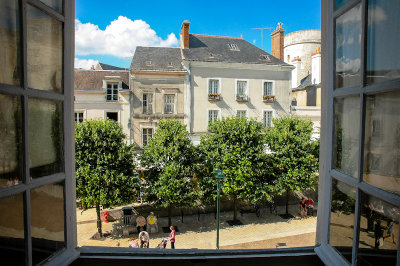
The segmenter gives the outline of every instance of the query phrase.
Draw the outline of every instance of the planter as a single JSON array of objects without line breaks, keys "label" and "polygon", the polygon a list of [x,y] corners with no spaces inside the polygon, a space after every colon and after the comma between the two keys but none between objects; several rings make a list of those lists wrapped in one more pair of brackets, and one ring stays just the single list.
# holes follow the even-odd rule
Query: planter
[{"label": "planter", "polygon": [[263,96],[263,101],[266,102],[274,102],[275,100],[275,96],[271,95],[267,95]]}]

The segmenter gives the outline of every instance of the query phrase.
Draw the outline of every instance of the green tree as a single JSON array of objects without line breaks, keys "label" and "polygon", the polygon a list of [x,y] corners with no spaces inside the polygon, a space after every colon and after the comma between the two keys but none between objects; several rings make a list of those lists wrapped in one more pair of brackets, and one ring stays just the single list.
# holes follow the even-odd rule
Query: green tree
[{"label": "green tree", "polygon": [[97,214],[97,226],[100,236],[102,236],[102,229],[100,215],[100,206],[105,207],[122,204],[131,201],[136,191],[138,184],[138,180],[135,174],[135,166],[133,162],[133,146],[125,143],[126,134],[123,134],[121,125],[114,121],[108,119],[106,120],[90,120],[80,123],[76,123],[75,136],[76,183],[76,193],[82,204],[85,209],[89,206],[95,206]]},{"label": "green tree", "polygon": [[152,138],[144,148],[140,156],[141,165],[146,168],[145,177],[147,187],[145,199],[155,205],[168,208],[168,224],[171,225],[171,212],[173,207],[177,207],[194,206],[198,197],[198,192],[196,189],[196,184],[193,179],[193,168],[196,160],[195,151],[188,133],[185,127],[177,120],[160,120],[157,130]]},{"label": "green tree", "polygon": [[247,200],[254,203],[261,200],[270,199],[270,193],[272,186],[268,173],[267,157],[265,151],[263,128],[262,123],[252,120],[248,120],[244,118],[228,117],[209,125],[209,133],[203,136],[200,143],[199,148],[203,157],[204,168],[200,183],[201,190],[203,191],[203,199],[210,201],[215,199],[216,190],[215,186],[216,180],[211,170],[217,168],[221,169],[226,178],[223,182],[222,189],[223,194],[230,200],[234,201],[234,213],[233,220],[237,220],[237,211],[238,199]]},{"label": "green tree", "polygon": [[319,140],[312,140],[313,125],[310,119],[304,120],[296,117],[288,116],[273,119],[273,126],[266,129],[266,138],[267,144],[271,151],[270,157],[273,169],[273,174],[275,181],[275,191],[280,195],[286,192],[286,214],[288,214],[289,195],[293,190],[302,191],[308,189],[314,189],[314,185],[316,181],[316,174],[318,170],[318,162]]}]

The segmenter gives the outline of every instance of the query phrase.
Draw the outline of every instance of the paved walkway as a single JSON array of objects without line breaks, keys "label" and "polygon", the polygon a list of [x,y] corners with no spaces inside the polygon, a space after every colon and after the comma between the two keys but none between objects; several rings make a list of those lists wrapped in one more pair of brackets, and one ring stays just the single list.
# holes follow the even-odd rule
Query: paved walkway
[{"label": "paved walkway", "polygon": [[[238,213],[238,217],[243,223],[243,225],[231,227],[226,221],[231,220],[233,216],[233,212],[222,212],[220,218],[220,247],[232,249],[239,248],[265,248],[288,247],[313,246],[315,242],[316,221],[316,217],[300,218],[298,212],[298,205],[290,206],[289,212],[297,217],[286,221],[279,216],[271,215],[267,209],[261,209],[261,217],[257,218],[255,214],[251,213],[246,214],[242,217]],[[180,217],[173,217],[172,224],[178,226],[179,230],[176,236],[176,248],[189,249],[197,248],[200,249],[215,249],[216,237],[216,222],[214,218],[214,213],[202,214],[199,222],[197,215],[189,216],[184,216],[184,222],[183,224]],[[78,246],[115,246],[118,240],[123,248],[128,246],[128,237],[115,238],[107,237],[102,240],[91,240],[90,237],[97,231],[96,226],[96,214],[94,209],[90,209],[82,213],[81,210],[77,210],[78,232]],[[151,235],[150,248],[154,247],[161,242],[162,237],[168,237],[169,233],[163,233],[160,227],[159,233]],[[112,223],[103,223],[103,232],[111,232],[112,228]],[[160,226],[165,226],[168,224],[166,216],[159,219]],[[284,208],[280,208],[281,213]],[[131,236],[138,237],[135,234]]]}]

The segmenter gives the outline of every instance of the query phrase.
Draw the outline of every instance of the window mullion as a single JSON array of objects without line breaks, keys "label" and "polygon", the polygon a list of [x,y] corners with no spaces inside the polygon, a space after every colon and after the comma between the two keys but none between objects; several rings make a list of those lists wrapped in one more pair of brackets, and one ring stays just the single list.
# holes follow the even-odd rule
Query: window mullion
[{"label": "window mullion", "polygon": [[24,228],[25,248],[25,261],[26,265],[31,266],[32,266],[32,251],[31,230],[31,212],[30,203],[31,199],[30,194],[30,190],[26,190],[24,194]]}]

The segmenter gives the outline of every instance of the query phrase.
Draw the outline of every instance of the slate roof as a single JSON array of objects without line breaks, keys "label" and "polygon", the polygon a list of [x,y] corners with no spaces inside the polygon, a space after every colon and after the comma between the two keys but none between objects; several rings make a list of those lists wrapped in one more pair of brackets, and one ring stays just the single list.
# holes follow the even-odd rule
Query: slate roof
[{"label": "slate roof", "polygon": [[[145,47],[137,46],[132,61],[131,66],[131,70],[142,70],[165,71],[169,71],[173,72],[180,71],[184,71],[181,62],[182,61],[180,48],[153,47]],[[151,64],[148,64],[148,61],[151,61]]]},{"label": "slate roof", "polygon": [[[215,36],[195,34],[189,34],[189,49],[183,49],[183,54],[185,59],[191,61],[216,62],[223,62],[242,63],[271,65],[284,65],[288,66],[290,65],[274,57],[270,54],[239,37],[231,37]],[[238,50],[230,49],[229,44],[237,44]]]},{"label": "slate roof", "polygon": [[110,65],[99,62],[99,64],[102,70],[126,70],[126,69]]},{"label": "slate roof", "polygon": [[113,76],[117,76],[121,77],[122,81],[122,89],[129,89],[129,71],[120,71],[116,72],[112,71],[90,70],[81,70],[75,69],[74,74],[75,75],[74,82],[74,90],[101,90],[103,86],[103,81],[105,77]]},{"label": "slate roof", "polygon": [[319,84],[313,84],[311,78],[312,78],[312,74],[308,74],[307,76],[303,78],[300,82],[300,85],[297,87],[292,89],[292,91],[297,91],[307,89],[312,89],[317,87],[321,85]]}]

